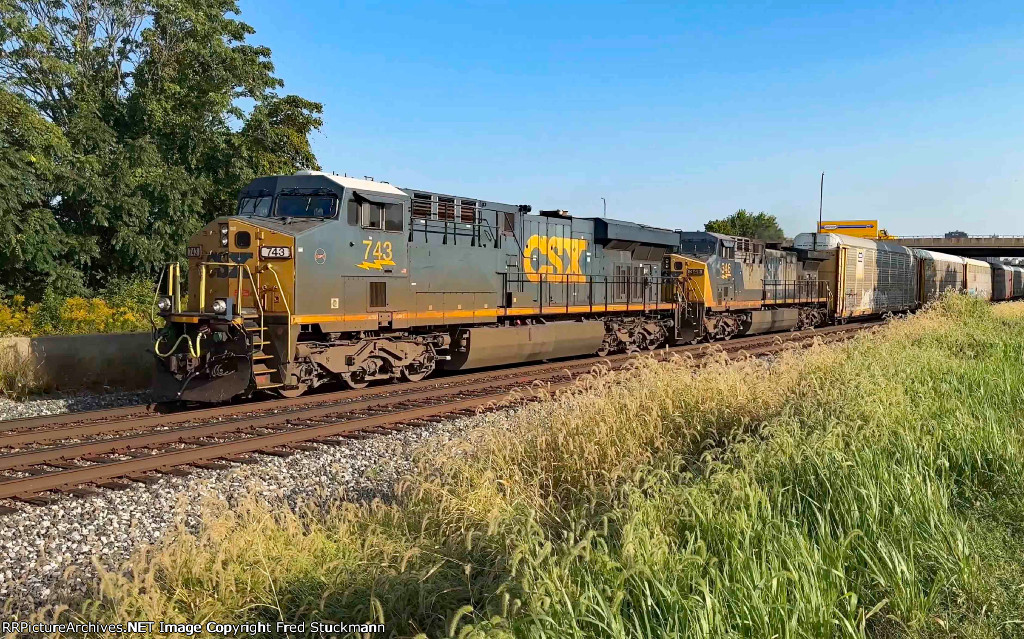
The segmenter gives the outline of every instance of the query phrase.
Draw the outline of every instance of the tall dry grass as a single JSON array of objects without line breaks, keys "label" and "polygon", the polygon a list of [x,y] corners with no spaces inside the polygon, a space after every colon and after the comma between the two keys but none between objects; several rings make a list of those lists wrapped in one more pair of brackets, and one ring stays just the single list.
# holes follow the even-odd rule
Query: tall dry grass
[{"label": "tall dry grass", "polygon": [[596,374],[571,393],[521,409],[506,425],[477,430],[460,450],[430,451],[392,504],[339,504],[331,514],[292,512],[254,502],[234,511],[212,509],[200,534],[179,533],[136,558],[125,572],[106,574],[94,600],[79,608],[81,618],[243,621],[324,619],[385,622],[393,636],[524,637],[706,637],[1013,636],[1020,631],[1024,465],[1020,421],[1024,405],[1024,303],[991,307],[966,297],[950,297],[925,312],[848,343],[783,354],[773,361],[641,363],[622,373]]}]

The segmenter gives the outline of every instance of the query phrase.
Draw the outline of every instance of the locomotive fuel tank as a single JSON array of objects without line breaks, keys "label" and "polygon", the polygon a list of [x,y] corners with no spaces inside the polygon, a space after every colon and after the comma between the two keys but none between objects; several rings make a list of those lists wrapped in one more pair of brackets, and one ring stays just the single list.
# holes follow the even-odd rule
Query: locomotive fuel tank
[{"label": "locomotive fuel tank", "polygon": [[548,359],[553,359],[593,354],[600,349],[606,332],[604,323],[599,321],[564,321],[513,327],[482,327],[465,329],[459,332],[452,350],[451,360],[445,363],[445,369],[461,370]]}]

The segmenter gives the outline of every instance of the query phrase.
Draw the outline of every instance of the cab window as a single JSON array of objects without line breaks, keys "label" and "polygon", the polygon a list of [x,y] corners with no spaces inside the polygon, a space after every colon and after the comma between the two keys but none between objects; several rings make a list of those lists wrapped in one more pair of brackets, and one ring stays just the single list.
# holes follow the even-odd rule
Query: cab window
[{"label": "cab window", "polygon": [[404,208],[402,204],[389,203],[383,205],[384,211],[384,231],[403,231]]},{"label": "cab window", "polygon": [[378,229],[382,228],[382,207],[380,204],[368,202],[361,203],[362,211],[362,219],[361,226],[370,229]]},{"label": "cab window", "polygon": [[238,211],[238,215],[252,215],[262,217],[266,217],[270,214],[273,197],[269,195],[264,196],[250,197],[242,197],[239,202]]},{"label": "cab window", "polygon": [[277,197],[276,217],[327,218],[334,217],[337,198],[332,195],[316,195],[282,194]]},{"label": "cab window", "polygon": [[389,232],[398,232],[404,229],[404,206],[399,203],[383,203],[353,200],[349,201],[348,218],[350,223],[358,222],[363,228],[383,230]]}]

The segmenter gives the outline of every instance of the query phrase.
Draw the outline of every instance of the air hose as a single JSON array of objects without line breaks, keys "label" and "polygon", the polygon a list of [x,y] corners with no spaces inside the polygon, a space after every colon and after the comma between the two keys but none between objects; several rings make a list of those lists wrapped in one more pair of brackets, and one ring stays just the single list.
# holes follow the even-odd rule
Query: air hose
[{"label": "air hose", "polygon": [[182,340],[186,341],[190,355],[194,358],[199,358],[201,350],[201,341],[204,334],[198,334],[195,344],[195,348],[193,348],[192,341],[186,334],[182,334],[170,349],[163,354],[158,347],[163,340],[163,336],[159,337],[154,345],[154,352],[160,357],[166,357],[175,352]]}]

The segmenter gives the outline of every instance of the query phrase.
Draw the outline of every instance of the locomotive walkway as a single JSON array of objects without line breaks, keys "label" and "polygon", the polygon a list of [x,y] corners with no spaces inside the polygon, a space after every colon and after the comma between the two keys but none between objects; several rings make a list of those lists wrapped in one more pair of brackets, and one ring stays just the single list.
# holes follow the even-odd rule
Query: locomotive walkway
[{"label": "locomotive walkway", "polygon": [[[153,415],[141,406],[0,423],[0,499],[44,506],[61,493],[87,497],[99,488],[122,489],[134,482],[155,483],[163,474],[186,475],[189,468],[222,469],[234,464],[255,462],[257,454],[283,456],[317,448],[312,444],[337,444],[348,438],[366,438],[435,423],[516,402],[531,401],[572,384],[574,379],[602,365],[620,369],[637,355],[626,354],[443,377],[435,379],[287,399]],[[650,352],[658,359],[687,354],[699,359],[723,350],[729,356],[760,356],[787,348],[809,346],[817,337],[825,341],[843,340],[883,322],[870,322],[788,333],[741,338],[722,343],[679,346]],[[10,505],[0,505],[0,513],[16,510]]]}]

